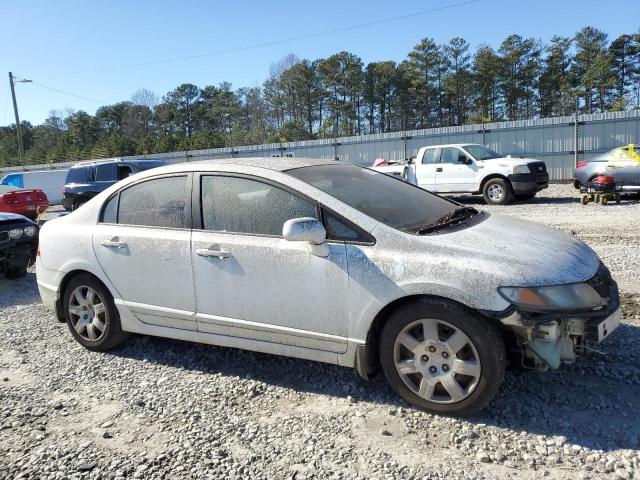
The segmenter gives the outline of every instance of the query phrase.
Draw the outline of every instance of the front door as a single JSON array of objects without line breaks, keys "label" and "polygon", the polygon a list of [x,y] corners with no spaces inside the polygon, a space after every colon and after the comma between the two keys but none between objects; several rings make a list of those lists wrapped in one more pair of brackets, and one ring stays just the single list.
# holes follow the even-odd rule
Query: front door
[{"label": "front door", "polygon": [[126,307],[142,322],[155,325],[195,330],[195,301],[190,250],[191,235],[189,218],[190,214],[190,175],[157,178],[134,184],[115,195],[106,204],[99,223],[94,231],[93,246],[100,266],[122,300],[115,301]]},{"label": "front door", "polygon": [[[440,157],[436,175],[436,192],[466,192],[473,191],[475,187],[475,178],[477,169],[475,163],[462,150],[454,147],[446,147],[441,149]],[[465,163],[466,159],[471,160],[469,164]]]},{"label": "front door", "polygon": [[197,322],[199,331],[340,353],[345,351],[348,328],[347,300],[348,294],[348,280],[345,244],[331,242],[329,257],[319,257],[312,254],[304,242],[289,242],[280,237],[285,220],[302,217],[317,217],[317,209],[314,203],[276,185],[245,177],[217,175],[204,175],[200,177],[202,230],[193,230],[192,248],[197,304]]}]

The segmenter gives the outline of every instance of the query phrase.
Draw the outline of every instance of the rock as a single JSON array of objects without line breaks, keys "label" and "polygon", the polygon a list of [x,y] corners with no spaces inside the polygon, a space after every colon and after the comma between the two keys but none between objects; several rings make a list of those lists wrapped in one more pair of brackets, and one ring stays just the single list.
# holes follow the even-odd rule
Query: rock
[{"label": "rock", "polygon": [[482,463],[490,463],[491,461],[491,459],[489,455],[485,452],[478,452],[476,455],[477,460],[481,462]]},{"label": "rock", "polygon": [[381,435],[386,436],[392,436],[392,433],[388,430],[384,429],[380,431]]},{"label": "rock", "polygon": [[92,470],[96,465],[95,463],[91,463],[87,462],[88,463],[81,463],[77,466],[77,470],[83,472]]}]

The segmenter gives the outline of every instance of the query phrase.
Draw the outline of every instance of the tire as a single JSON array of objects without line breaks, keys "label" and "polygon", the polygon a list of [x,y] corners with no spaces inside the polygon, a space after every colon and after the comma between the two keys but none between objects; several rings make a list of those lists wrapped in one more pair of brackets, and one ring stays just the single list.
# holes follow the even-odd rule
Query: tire
[{"label": "tire", "polygon": [[[402,306],[392,313],[382,329],[379,347],[381,365],[388,383],[402,398],[417,408],[434,413],[456,416],[471,415],[481,410],[495,397],[503,380],[506,366],[506,355],[504,342],[498,329],[483,318],[451,302],[429,298],[424,298]],[[434,341],[434,335],[424,335],[424,324],[430,325],[429,331],[437,332],[438,340]],[[412,353],[406,346],[407,342],[413,349]],[[460,370],[470,375],[461,375]]]},{"label": "tire", "polygon": [[17,279],[23,277],[27,274],[27,265],[23,265],[19,266],[15,266],[7,267],[5,273],[7,278],[10,279]]},{"label": "tire", "polygon": [[75,211],[87,202],[87,199],[78,199],[76,200],[75,200],[72,207],[72,211]]},{"label": "tire", "polygon": [[[104,285],[92,275],[83,273],[72,278],[65,290],[63,298],[63,309],[65,320],[74,339],[90,351],[107,351],[121,344],[129,337],[128,333],[122,331],[119,315],[110,293]],[[90,300],[89,291],[94,291],[93,301]],[[87,316],[82,319],[80,315]]]},{"label": "tire", "polygon": [[486,182],[483,188],[483,197],[486,203],[490,205],[504,205],[510,202],[513,196],[511,186],[507,180],[500,178],[492,178]]},{"label": "tire", "polygon": [[536,197],[536,193],[530,193],[528,194],[523,194],[515,195],[515,198],[520,201],[527,201],[532,200]]}]

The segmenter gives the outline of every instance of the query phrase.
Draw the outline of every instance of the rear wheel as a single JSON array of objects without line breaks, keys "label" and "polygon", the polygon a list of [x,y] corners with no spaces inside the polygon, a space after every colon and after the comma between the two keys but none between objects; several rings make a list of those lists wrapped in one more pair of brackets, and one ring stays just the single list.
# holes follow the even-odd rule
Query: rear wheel
[{"label": "rear wheel", "polygon": [[104,285],[90,274],[80,274],[72,279],[65,289],[63,306],[65,319],[70,331],[76,340],[89,350],[98,351],[105,351],[111,349],[124,342],[129,335],[122,331],[119,316],[111,295]]},{"label": "rear wheel", "polygon": [[74,211],[76,210],[86,203],[88,200],[84,198],[82,198],[74,201],[72,209],[72,211]]},{"label": "rear wheel", "polygon": [[505,180],[501,178],[494,178],[487,181],[483,189],[483,196],[486,203],[492,205],[503,205],[509,203],[512,197],[512,192],[510,184]]},{"label": "rear wheel", "polygon": [[380,356],[382,368],[389,383],[398,394],[412,405],[431,412],[452,415],[470,415],[484,408],[495,397],[504,376],[506,361],[505,347],[500,333],[492,324],[456,305],[442,300],[425,298],[399,308],[390,317],[382,330],[380,344]]}]

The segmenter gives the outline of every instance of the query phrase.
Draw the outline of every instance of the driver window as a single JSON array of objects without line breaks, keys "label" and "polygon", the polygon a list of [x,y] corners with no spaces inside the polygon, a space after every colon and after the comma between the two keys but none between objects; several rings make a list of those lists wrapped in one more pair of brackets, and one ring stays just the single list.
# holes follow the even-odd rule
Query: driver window
[{"label": "driver window", "polygon": [[422,163],[425,164],[432,164],[436,163],[436,155],[435,157],[436,150],[435,148],[431,148],[426,150],[423,156]]},{"label": "driver window", "polygon": [[440,163],[448,163],[455,164],[459,163],[458,160],[458,156],[463,154],[461,151],[455,148],[447,147],[449,148],[441,148]]}]

